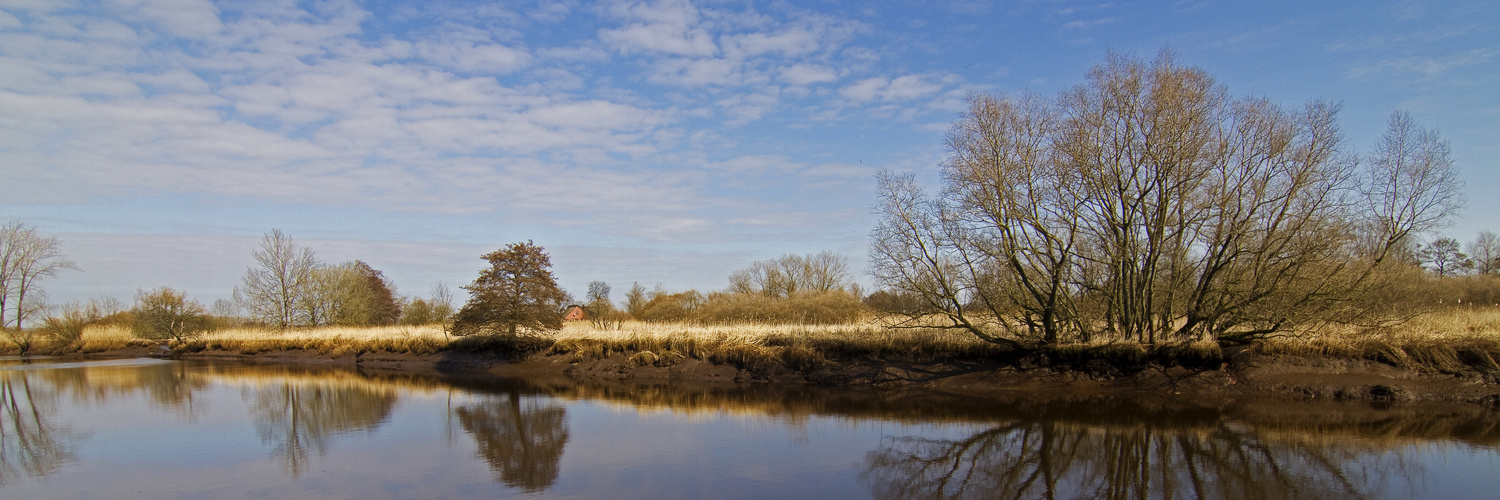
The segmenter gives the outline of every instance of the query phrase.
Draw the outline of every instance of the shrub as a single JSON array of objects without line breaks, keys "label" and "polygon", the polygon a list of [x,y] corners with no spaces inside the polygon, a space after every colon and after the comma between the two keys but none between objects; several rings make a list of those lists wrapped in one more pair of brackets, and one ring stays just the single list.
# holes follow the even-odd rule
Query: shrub
[{"label": "shrub", "polygon": [[637,319],[650,322],[672,322],[689,320],[703,304],[705,299],[702,294],[694,290],[673,294],[660,293],[653,296],[642,306]]},{"label": "shrub", "polygon": [[64,308],[60,314],[46,318],[43,324],[42,329],[45,336],[55,348],[66,348],[75,347],[81,345],[84,329],[95,319],[82,307],[69,306]]},{"label": "shrub", "polygon": [[1445,289],[1444,298],[1452,298],[1451,304],[1468,306],[1470,305],[1495,307],[1500,304],[1500,275],[1474,275],[1462,277],[1443,279],[1440,287]]},{"label": "shrub", "polygon": [[914,293],[895,290],[880,290],[870,294],[864,300],[864,304],[875,311],[890,314],[898,314],[910,316],[918,316],[923,314],[936,312],[932,308],[923,302],[921,296]]},{"label": "shrub", "polygon": [[132,330],[138,337],[156,340],[170,339],[180,343],[207,330],[208,324],[204,309],[198,302],[186,298],[185,293],[165,287],[149,291],[140,291],[137,295],[135,308],[133,312],[135,319]]},{"label": "shrub", "polygon": [[828,292],[795,294],[789,298],[779,298],[757,293],[713,293],[692,315],[693,320],[700,323],[758,323],[781,324],[846,324],[856,322],[865,315],[867,309],[854,295],[842,290]]}]

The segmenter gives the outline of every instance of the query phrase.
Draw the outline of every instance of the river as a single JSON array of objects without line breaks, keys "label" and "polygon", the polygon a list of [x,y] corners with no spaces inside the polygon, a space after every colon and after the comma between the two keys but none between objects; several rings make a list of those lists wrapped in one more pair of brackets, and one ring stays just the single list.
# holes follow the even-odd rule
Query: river
[{"label": "river", "polygon": [[347,368],[131,359],[94,361],[0,358],[0,498],[818,498],[1438,498],[1496,498],[1500,484],[1500,412],[1475,406],[1209,401],[1066,395],[961,396],[920,390],[583,382],[560,378],[473,378],[359,371]]}]

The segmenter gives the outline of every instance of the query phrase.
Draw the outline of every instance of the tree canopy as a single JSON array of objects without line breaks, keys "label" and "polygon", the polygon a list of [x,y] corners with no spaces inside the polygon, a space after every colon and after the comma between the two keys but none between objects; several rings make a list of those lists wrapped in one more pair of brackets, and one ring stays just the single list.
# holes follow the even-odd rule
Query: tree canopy
[{"label": "tree canopy", "polygon": [[563,320],[563,308],[569,297],[559,288],[551,271],[550,259],[543,249],[529,241],[522,243],[513,243],[481,257],[490,263],[490,268],[483,269],[472,284],[462,287],[471,293],[471,297],[458,312],[454,322],[453,333],[457,335],[496,334],[516,335],[523,329],[534,331],[552,331],[561,329]]}]

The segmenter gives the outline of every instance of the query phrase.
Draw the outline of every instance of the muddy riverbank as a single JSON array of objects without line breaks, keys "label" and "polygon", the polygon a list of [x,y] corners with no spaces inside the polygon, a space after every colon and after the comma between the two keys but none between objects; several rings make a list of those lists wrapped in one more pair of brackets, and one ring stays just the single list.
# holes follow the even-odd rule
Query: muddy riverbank
[{"label": "muddy riverbank", "polygon": [[825,359],[798,366],[777,362],[748,366],[646,352],[616,352],[600,356],[542,352],[523,354],[472,350],[419,354],[380,352],[337,354],[300,350],[272,350],[257,352],[203,350],[195,352],[171,351],[160,348],[135,348],[86,354],[90,358],[157,357],[190,360],[232,360],[257,363],[340,365],[372,373],[408,372],[474,376],[555,376],[581,380],[633,381],[655,383],[759,384],[901,388],[926,388],[956,394],[1021,394],[1130,395],[1147,394],[1177,398],[1210,397],[1267,397],[1294,400],[1341,400],[1391,403],[1448,402],[1500,406],[1500,374],[1478,369],[1455,371],[1399,367],[1373,360],[1261,353],[1252,348],[1227,349],[1222,360],[1212,366],[1154,363],[1123,363],[1106,357],[1060,359],[1043,352],[1023,353],[1001,360],[920,363],[872,358]]}]

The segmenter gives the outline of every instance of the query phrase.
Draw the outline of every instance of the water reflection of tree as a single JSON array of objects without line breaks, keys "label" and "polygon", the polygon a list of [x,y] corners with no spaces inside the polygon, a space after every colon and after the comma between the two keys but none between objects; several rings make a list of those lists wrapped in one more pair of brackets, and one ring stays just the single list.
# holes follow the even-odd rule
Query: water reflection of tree
[{"label": "water reflection of tree", "polygon": [[365,387],[307,384],[302,385],[284,382],[276,385],[267,385],[255,388],[250,395],[252,420],[263,443],[275,443],[274,456],[282,459],[293,477],[299,477],[309,463],[311,453],[315,452],[320,456],[325,455],[330,438],[355,431],[372,430],[385,420],[394,406],[397,397],[393,392],[373,390]]},{"label": "water reflection of tree", "polygon": [[0,372],[0,485],[10,483],[22,475],[37,477],[48,475],[74,458],[72,449],[76,436],[66,428],[54,424],[50,419],[56,394],[39,388],[34,390],[26,372]]},{"label": "water reflection of tree", "polygon": [[1399,458],[1388,458],[1389,449],[1361,453],[1345,443],[1309,438],[1268,439],[1251,430],[1224,424],[1211,428],[1155,428],[1147,426],[1100,427],[1053,421],[1013,422],[984,430],[961,440],[895,438],[867,456],[863,480],[877,498],[1367,498],[1383,487],[1388,474],[1409,472]]},{"label": "water reflection of tree", "polygon": [[143,392],[152,403],[172,409],[184,417],[191,418],[206,402],[193,398],[196,392],[209,386],[210,382],[201,372],[184,363],[162,363],[158,364],[119,367],[109,366],[39,370],[35,372],[40,378],[52,384],[61,392],[70,394],[74,400],[84,403],[107,403],[111,398]]},{"label": "water reflection of tree", "polygon": [[560,460],[569,435],[565,408],[550,401],[534,397],[522,398],[518,392],[510,392],[505,399],[491,398],[454,409],[454,414],[463,428],[475,438],[481,456],[487,461],[499,480],[508,486],[521,488],[529,492],[541,491],[551,486],[559,476]]}]

